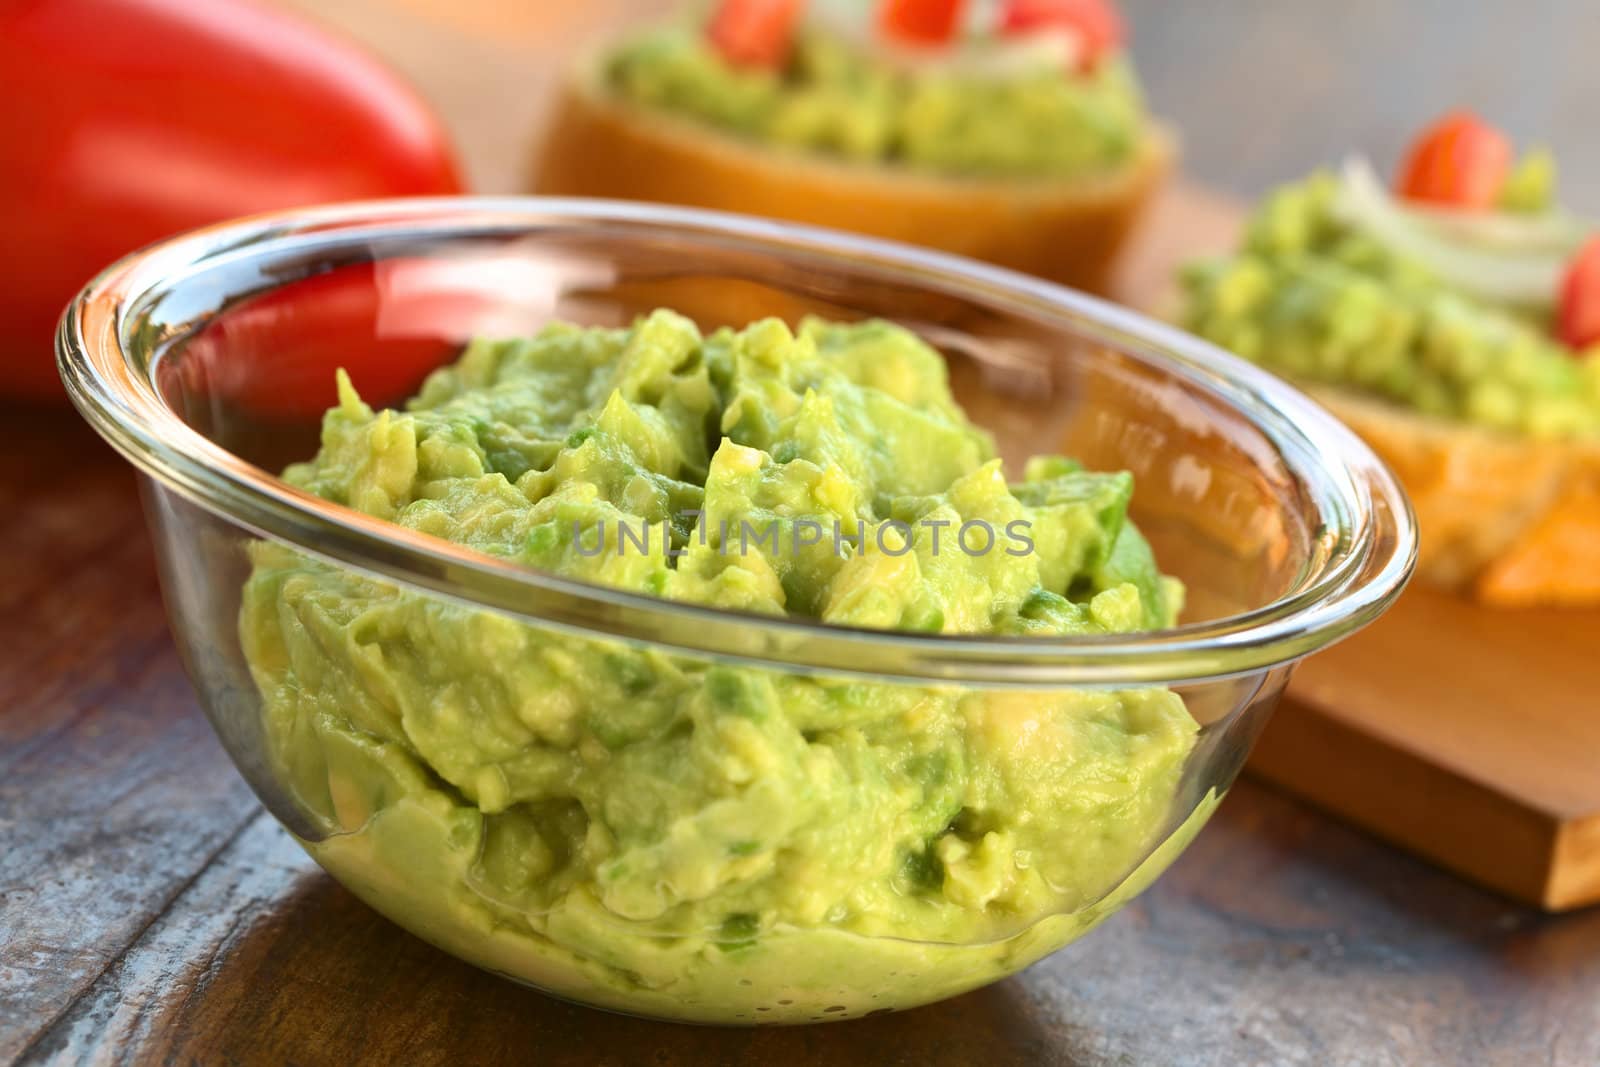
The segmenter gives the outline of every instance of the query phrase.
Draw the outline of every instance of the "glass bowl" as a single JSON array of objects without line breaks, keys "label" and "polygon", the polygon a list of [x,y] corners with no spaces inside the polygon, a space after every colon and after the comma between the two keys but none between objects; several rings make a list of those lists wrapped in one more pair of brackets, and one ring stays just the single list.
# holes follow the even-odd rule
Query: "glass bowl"
[{"label": "glass bowl", "polygon": [[[1233,781],[1296,661],[1367,624],[1395,599],[1415,562],[1413,517],[1392,476],[1352,434],[1283,382],[1202,342],[1129,311],[1034,279],[941,254],[814,229],[686,209],[538,198],[394,201],[303,210],[213,227],[149,248],[107,269],[68,309],[58,334],[61,372],[78,409],[140,472],[173,631],[208,718],[261,801],[336,879],[405,928],[466,960],[567,999],[641,1015],[729,1024],[839,1019],[925,1003],[994,981],[1063,946],[1129,901],[1184,848]],[[525,336],[551,320],[616,326],[669,306],[709,328],[767,317],[887,318],[913,329],[944,353],[955,393],[1011,465],[1043,451],[1135,475],[1132,513],[1164,569],[1187,584],[1187,609],[1176,628],[1072,640],[858,630],[672,602],[523,567],[311,495],[273,475],[317,451],[320,410],[336,401],[335,368],[346,367],[373,406],[398,404],[475,336]]]}]

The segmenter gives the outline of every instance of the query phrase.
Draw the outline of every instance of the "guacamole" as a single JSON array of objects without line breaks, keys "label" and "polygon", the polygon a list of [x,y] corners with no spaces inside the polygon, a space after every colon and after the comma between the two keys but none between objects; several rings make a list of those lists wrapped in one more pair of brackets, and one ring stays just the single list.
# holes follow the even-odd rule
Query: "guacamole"
[{"label": "guacamole", "polygon": [[[271,542],[254,544],[239,626],[261,699],[268,748],[284,787],[326,836],[306,844],[320,862],[383,912],[460,956],[559,994],[622,1010],[703,1021],[752,1022],[844,1017],[946,997],[1022,967],[1081,933],[1159,871],[1212,809],[1182,777],[1199,728],[1170,690],[1013,692],[830,679],[724,664],[547,630],[360,575]],[[1038,457],[1008,484],[989,440],[952,400],[941,356],[911,333],[886,323],[762,322],[705,336],[686,318],[661,310],[622,330],[553,325],[531,339],[480,341],[430,379],[404,411],[372,411],[344,379],[315,459],[288,469],[286,480],[327,499],[496,557],[652,596],[850,626],[1063,638],[1168,626],[1183,596],[1125,515],[1132,487],[1127,474],[1090,472],[1064,457]]]},{"label": "guacamole", "polygon": [[604,60],[603,77],[611,92],[631,103],[684,118],[762,145],[856,163],[889,164],[931,174],[974,177],[1071,179],[1113,171],[1133,161],[1145,132],[1146,117],[1138,84],[1124,56],[1111,56],[1088,71],[1071,70],[1045,50],[1034,56],[1022,51],[1000,70],[953,64],[903,66],[824,28],[811,28],[800,36],[788,66],[778,71],[732,65],[717,52],[698,27],[670,26],[651,30],[622,43]]},{"label": "guacamole", "polygon": [[1546,154],[1535,153],[1516,168],[1501,195],[1501,216],[1447,227],[1444,218],[1403,217],[1399,208],[1370,209],[1346,175],[1325,172],[1273,192],[1257,210],[1237,255],[1192,265],[1183,276],[1187,328],[1294,380],[1355,390],[1429,415],[1511,434],[1543,439],[1600,437],[1600,360],[1570,350],[1552,336],[1549,307],[1537,298],[1556,296],[1556,277],[1530,287],[1522,281],[1534,256],[1518,246],[1541,243],[1573,244],[1582,234],[1554,213],[1554,167]]}]

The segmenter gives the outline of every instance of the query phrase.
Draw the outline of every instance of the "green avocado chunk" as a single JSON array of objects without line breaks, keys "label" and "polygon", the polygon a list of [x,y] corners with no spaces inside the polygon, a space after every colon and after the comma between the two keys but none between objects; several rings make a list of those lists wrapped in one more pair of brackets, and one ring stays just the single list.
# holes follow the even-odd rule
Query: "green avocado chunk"
[{"label": "green avocado chunk", "polygon": [[[1436,417],[1538,439],[1600,438],[1600,357],[1572,351],[1554,339],[1546,314],[1460,292],[1440,280],[1427,266],[1392,250],[1339,212],[1340,179],[1329,172],[1270,193],[1251,219],[1243,245],[1234,256],[1192,264],[1182,274],[1184,326],[1244,357],[1297,381],[1347,388]],[[1518,168],[1507,190],[1508,206],[1523,214],[1548,211],[1552,180],[1548,157],[1534,153]]]},{"label": "green avocado chunk", "polygon": [[674,25],[650,29],[622,43],[605,59],[605,83],[618,98],[777,149],[795,150],[854,163],[884,163],[941,175],[1068,179],[1116,170],[1133,159],[1148,126],[1141,91],[1125,57],[1110,56],[1090,71],[1077,71],[1060,62],[1027,60],[977,74],[958,65],[899,66],[820,27],[801,34],[791,64],[782,71],[736,66],[722,58],[699,27]]},{"label": "green avocado chunk", "polygon": [[[239,626],[261,699],[266,738],[283,786],[321,829],[307,849],[383,912],[462,956],[562,994],[620,1009],[714,1022],[830,1018],[934,1000],[1012,972],[1080,934],[1153,876],[1211,809],[1180,782],[1199,727],[1169,690],[1023,692],[833,679],[729,665],[550,630],[371,578],[267,541],[254,544]],[[369,409],[345,378],[315,459],[287,469],[286,480],[324,498],[491,556],[649,596],[855,627],[1066,639],[1173,625],[1183,597],[1127,517],[1131,477],[1042,456],[1008,484],[988,436],[969,422],[951,395],[941,355],[890,323],[762,322],[705,336],[685,317],[660,310],[621,330],[552,325],[532,339],[480,341],[431,377],[404,411]]]}]

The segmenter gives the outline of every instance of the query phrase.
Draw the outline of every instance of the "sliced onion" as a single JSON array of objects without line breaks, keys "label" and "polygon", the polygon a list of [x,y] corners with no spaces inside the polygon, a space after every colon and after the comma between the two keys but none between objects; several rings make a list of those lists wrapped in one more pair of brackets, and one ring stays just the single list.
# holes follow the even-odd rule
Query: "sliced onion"
[{"label": "sliced onion", "polygon": [[1342,221],[1359,229],[1392,252],[1420,264],[1443,283],[1477,298],[1536,309],[1548,309],[1556,304],[1561,278],[1571,257],[1593,227],[1569,216],[1554,214],[1530,217],[1498,212],[1468,214],[1403,206],[1392,197],[1367,160],[1353,157],[1345,162],[1335,212]]},{"label": "sliced onion", "polygon": [[1500,211],[1476,212],[1443,209],[1422,205],[1407,205],[1400,208],[1445,238],[1511,251],[1547,251],[1571,257],[1593,231],[1593,225],[1571,215],[1557,211],[1533,214]]},{"label": "sliced onion", "polygon": [[1070,27],[1051,27],[1017,36],[997,36],[991,31],[995,18],[981,2],[969,5],[967,24],[949,44],[922,47],[884,40],[871,16],[874,5],[863,5],[857,0],[812,0],[807,16],[812,24],[863,51],[870,50],[876,60],[894,68],[912,72],[946,73],[1000,81],[1033,70],[1070,71],[1078,68],[1084,48],[1081,36]]}]

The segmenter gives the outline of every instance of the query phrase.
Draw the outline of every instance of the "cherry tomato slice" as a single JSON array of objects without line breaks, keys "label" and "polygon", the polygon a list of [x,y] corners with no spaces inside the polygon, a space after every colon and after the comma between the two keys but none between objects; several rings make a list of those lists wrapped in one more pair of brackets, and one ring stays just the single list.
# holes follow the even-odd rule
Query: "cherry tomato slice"
[{"label": "cherry tomato slice", "polygon": [[1460,209],[1481,211],[1493,209],[1512,168],[1514,156],[1512,144],[1503,133],[1468,111],[1454,111],[1423,131],[1409,151],[1397,180],[1397,192],[1407,199]]},{"label": "cherry tomato slice", "polygon": [[1083,50],[1082,64],[1085,69],[1093,69],[1103,57],[1122,48],[1126,40],[1125,24],[1115,7],[1107,0],[1007,0],[1001,15],[1000,25],[1002,33],[1017,34],[1052,28],[1071,29],[1081,41]]},{"label": "cherry tomato slice", "polygon": [[713,14],[707,29],[708,38],[725,58],[736,65],[762,67],[780,67],[786,62],[791,49],[795,26],[803,5],[802,0],[722,0]]},{"label": "cherry tomato slice", "polygon": [[965,6],[965,0],[884,0],[879,15],[879,24],[885,35],[892,39],[922,46],[947,44],[957,35]]},{"label": "cherry tomato slice", "polygon": [[1576,349],[1583,349],[1600,343],[1600,235],[1584,245],[1568,268],[1563,280],[1557,324],[1559,337],[1566,344]]}]

